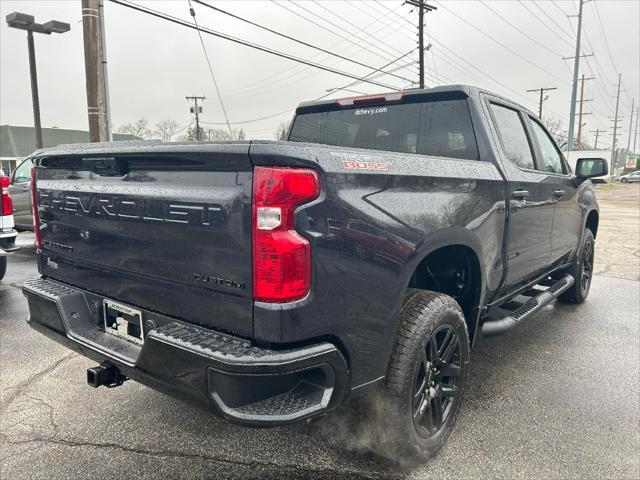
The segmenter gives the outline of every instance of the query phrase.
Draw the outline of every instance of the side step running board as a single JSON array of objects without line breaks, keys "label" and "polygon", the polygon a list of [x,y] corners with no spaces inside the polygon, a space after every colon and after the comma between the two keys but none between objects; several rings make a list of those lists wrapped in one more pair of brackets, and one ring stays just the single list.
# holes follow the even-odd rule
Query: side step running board
[{"label": "side step running board", "polygon": [[482,326],[482,335],[485,337],[492,337],[504,334],[513,329],[522,321],[532,316],[548,304],[556,300],[559,295],[571,287],[575,281],[573,275],[567,274],[545,291],[532,298],[521,306],[510,313],[506,316],[499,319],[486,321]]}]

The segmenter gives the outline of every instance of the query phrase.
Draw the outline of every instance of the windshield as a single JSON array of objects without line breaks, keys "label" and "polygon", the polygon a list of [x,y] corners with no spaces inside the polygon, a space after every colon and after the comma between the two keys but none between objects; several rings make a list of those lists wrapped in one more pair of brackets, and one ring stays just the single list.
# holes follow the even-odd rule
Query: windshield
[{"label": "windshield", "polygon": [[436,101],[343,109],[330,111],[298,114],[292,126],[289,141],[318,143],[348,147],[361,148],[477,160],[478,152],[468,107],[466,99]]}]

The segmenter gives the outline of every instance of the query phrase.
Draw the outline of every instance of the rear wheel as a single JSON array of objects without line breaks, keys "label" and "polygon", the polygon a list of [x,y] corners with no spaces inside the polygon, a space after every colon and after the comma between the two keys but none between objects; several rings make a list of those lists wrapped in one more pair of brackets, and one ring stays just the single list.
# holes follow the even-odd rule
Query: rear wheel
[{"label": "rear wheel", "polygon": [[7,268],[7,257],[5,256],[1,257],[0,258],[0,280],[2,280],[6,272]]},{"label": "rear wheel", "polygon": [[561,294],[557,299],[562,302],[576,304],[583,303],[586,299],[589,293],[593,272],[595,245],[595,239],[591,230],[586,228],[582,236],[582,241],[577,253],[575,262],[568,272],[574,277],[575,281],[572,287]]},{"label": "rear wheel", "polygon": [[376,434],[372,449],[381,456],[403,464],[418,464],[426,461],[438,452],[445,443],[454,427],[462,402],[466,364],[468,360],[469,342],[467,329],[461,309],[454,299],[446,295],[428,291],[409,289],[401,310],[400,324],[384,384],[380,388],[378,401],[373,410]]}]

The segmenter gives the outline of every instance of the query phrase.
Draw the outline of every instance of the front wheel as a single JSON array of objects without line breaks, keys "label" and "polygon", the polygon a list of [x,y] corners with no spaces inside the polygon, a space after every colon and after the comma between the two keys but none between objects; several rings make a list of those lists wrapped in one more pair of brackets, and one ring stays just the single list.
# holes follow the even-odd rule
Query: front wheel
[{"label": "front wheel", "polygon": [[628,179],[627,178],[623,178],[619,181],[622,183],[627,183],[628,181]]},{"label": "front wheel", "polygon": [[378,401],[373,410],[376,433],[372,449],[381,456],[396,462],[411,465],[425,462],[437,453],[445,443],[454,427],[462,402],[465,371],[469,353],[469,340],[466,324],[461,309],[454,299],[444,294],[428,291],[411,289],[406,292],[400,315],[400,323],[385,380],[379,391]]},{"label": "front wheel", "polygon": [[573,276],[575,280],[573,286],[561,294],[558,298],[559,301],[566,303],[580,304],[586,300],[589,292],[593,274],[595,247],[595,239],[592,232],[589,228],[585,228],[580,246],[577,253],[574,263],[568,272]]}]

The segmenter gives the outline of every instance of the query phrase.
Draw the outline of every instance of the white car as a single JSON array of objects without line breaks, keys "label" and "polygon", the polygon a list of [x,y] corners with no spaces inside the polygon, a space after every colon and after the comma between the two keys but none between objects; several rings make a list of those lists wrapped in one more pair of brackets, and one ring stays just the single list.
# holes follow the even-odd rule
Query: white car
[{"label": "white car", "polygon": [[636,183],[640,182],[640,170],[638,170],[622,176],[617,179],[622,183]]},{"label": "white car", "polygon": [[0,263],[0,281],[4,277],[7,267],[7,256],[19,248],[14,244],[18,233],[14,228],[13,209],[13,202],[8,191],[8,186],[10,182],[10,178],[0,174]]}]

